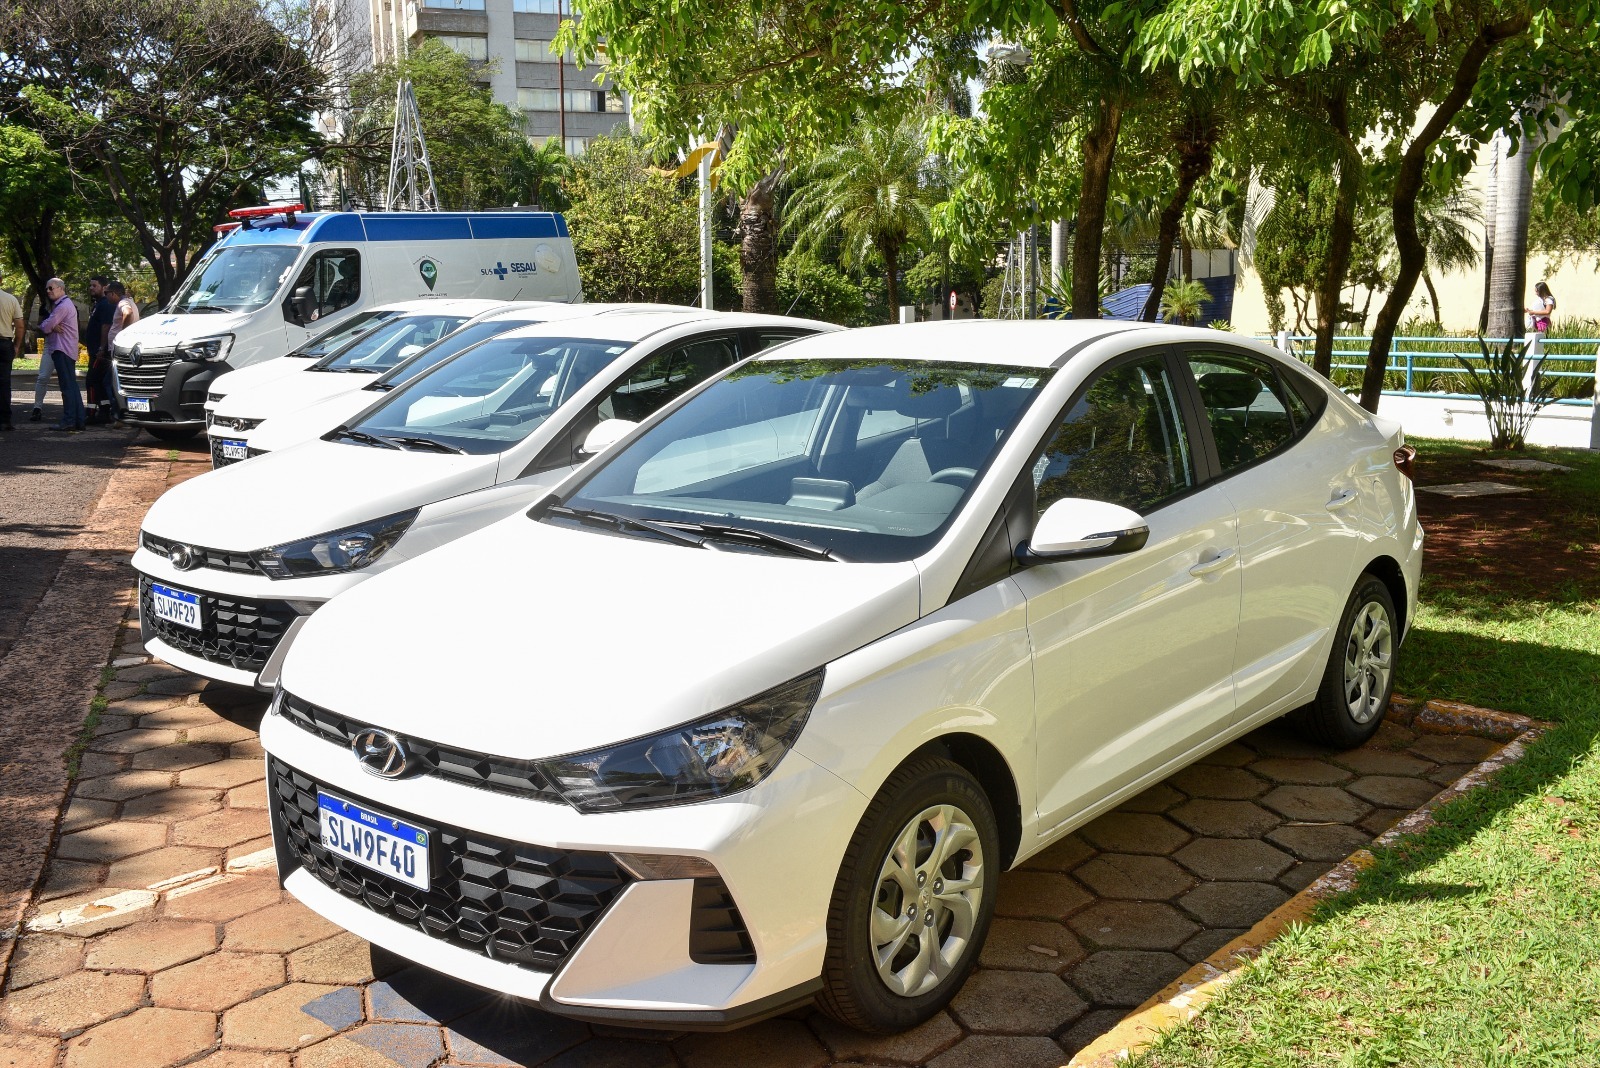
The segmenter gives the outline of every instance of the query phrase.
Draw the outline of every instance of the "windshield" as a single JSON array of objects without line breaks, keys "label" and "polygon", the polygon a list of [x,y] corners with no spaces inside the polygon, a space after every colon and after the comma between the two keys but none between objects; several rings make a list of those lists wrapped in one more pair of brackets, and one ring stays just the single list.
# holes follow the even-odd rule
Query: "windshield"
[{"label": "windshield", "polygon": [[302,251],[298,246],[259,245],[222,248],[204,259],[193,271],[167,309],[168,313],[193,313],[211,311],[248,311],[260,308],[270,302],[277,293]]},{"label": "windshield", "polygon": [[386,390],[403,384],[471,346],[517,327],[537,325],[539,321],[513,318],[497,318],[467,325],[447,335],[412,358],[402,361],[369,385],[369,389]]},{"label": "windshield", "polygon": [[[1047,370],[965,364],[863,359],[852,361],[764,360],[740,366],[674,411],[622,451],[605,459],[564,503],[570,510],[604,513],[692,530],[714,542],[731,527],[743,531],[733,538],[745,550],[762,534],[802,541],[844,560],[895,561],[911,559],[931,547],[1051,373]],[[574,522],[554,513],[546,521]]]},{"label": "windshield", "polygon": [[320,357],[346,344],[351,340],[402,314],[400,310],[361,312],[316,336],[288,355],[298,357]]},{"label": "windshield", "polygon": [[633,342],[540,337],[490,339],[390,393],[385,401],[353,429],[362,435],[393,442],[426,440],[454,451],[476,454],[499,453],[528,436],[571,395],[632,346]]},{"label": "windshield", "polygon": [[352,372],[376,374],[387,370],[439,340],[466,321],[467,315],[411,315],[384,323],[321,359],[311,370],[330,372]]}]

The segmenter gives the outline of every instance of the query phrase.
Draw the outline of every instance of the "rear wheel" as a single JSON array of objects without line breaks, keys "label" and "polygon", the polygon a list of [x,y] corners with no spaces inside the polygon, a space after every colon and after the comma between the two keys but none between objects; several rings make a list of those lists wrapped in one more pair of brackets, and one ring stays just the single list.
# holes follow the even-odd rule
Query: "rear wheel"
[{"label": "rear wheel", "polygon": [[1311,741],[1340,748],[1355,748],[1370,739],[1380,726],[1393,690],[1395,655],[1398,644],[1398,615],[1386,584],[1370,574],[1363,574],[1346,604],[1319,690],[1314,701],[1290,714],[1291,723]]},{"label": "rear wheel", "polygon": [[978,783],[961,767],[944,759],[925,758],[898,770],[875,798],[852,839],[837,880],[828,921],[828,947],[819,1004],[823,1011],[848,1026],[873,1033],[907,1030],[936,1014],[951,1000],[973,968],[992,918],[1000,864],[998,831],[990,803]]},{"label": "rear wheel", "polygon": [[147,427],[148,432],[159,441],[177,442],[190,440],[200,432],[199,428],[167,428]]}]

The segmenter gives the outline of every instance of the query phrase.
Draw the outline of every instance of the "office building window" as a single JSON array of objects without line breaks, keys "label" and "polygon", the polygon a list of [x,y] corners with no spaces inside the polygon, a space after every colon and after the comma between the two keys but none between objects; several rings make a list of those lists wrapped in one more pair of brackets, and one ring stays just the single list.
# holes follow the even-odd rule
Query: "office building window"
[{"label": "office building window", "polygon": [[[586,90],[567,90],[565,94],[565,110],[569,112],[603,112],[609,110],[621,110],[620,106],[608,109],[608,97],[615,97],[620,102],[620,94]],[[561,93],[558,89],[518,88],[518,107],[525,111],[561,111]]]},{"label": "office building window", "polygon": [[423,0],[422,6],[429,9],[483,11],[485,7],[485,0]]},{"label": "office building window", "polygon": [[570,157],[576,157],[582,155],[585,151],[588,144],[591,138],[570,136],[565,139],[565,152]]},{"label": "office building window", "polygon": [[603,110],[610,113],[626,113],[626,103],[623,94],[618,91],[612,90],[602,92],[598,94],[603,100]]},{"label": "office building window", "polygon": [[477,36],[430,34],[431,39],[436,40],[472,61],[485,62],[488,58],[486,37]]},{"label": "office building window", "polygon": [[516,60],[520,62],[557,62],[559,58],[557,53],[552,51],[552,42],[548,40],[528,39],[517,38],[516,43]]},{"label": "office building window", "polygon": [[575,4],[568,0],[513,0],[513,11],[520,13],[548,14],[553,15],[560,14],[569,17],[576,17]]}]

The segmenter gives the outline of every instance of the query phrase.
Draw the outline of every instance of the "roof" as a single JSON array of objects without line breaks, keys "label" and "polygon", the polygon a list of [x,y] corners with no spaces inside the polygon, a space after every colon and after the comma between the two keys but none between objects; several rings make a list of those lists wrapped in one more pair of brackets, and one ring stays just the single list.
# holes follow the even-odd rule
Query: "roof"
[{"label": "roof", "polygon": [[[784,316],[723,312],[663,305],[612,305],[585,317],[556,317],[541,323],[508,331],[500,336],[506,338],[548,336],[591,338],[635,342],[669,328],[694,324],[730,329],[775,328],[795,328],[814,331],[839,331],[838,327],[819,321]],[[584,307],[593,309],[595,305],[572,305],[574,309]]]},{"label": "roof", "polygon": [[1154,329],[1154,325],[1105,320],[1007,320],[973,319],[873,327],[819,335],[787,346],[771,358],[823,358],[858,359],[869,357],[1043,368],[1062,364],[1067,356],[1085,345],[1117,333]]},{"label": "roof", "polygon": [[297,213],[292,224],[279,215],[252,222],[252,227],[233,230],[220,243],[230,245],[263,244],[307,244],[315,242],[393,242],[556,238],[569,236],[564,218],[558,213],[509,211],[505,212],[403,212],[361,213],[353,212]]}]

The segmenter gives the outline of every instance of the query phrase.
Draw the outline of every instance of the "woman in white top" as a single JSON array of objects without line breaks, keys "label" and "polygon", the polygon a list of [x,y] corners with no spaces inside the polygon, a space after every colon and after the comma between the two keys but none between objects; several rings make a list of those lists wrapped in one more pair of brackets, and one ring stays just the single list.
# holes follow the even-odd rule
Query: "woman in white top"
[{"label": "woman in white top", "polygon": [[1556,301],[1546,282],[1540,280],[1535,286],[1535,296],[1525,309],[1529,319],[1529,331],[1524,340],[1523,354],[1527,362],[1524,380],[1525,389],[1531,396],[1537,383],[1540,366],[1544,358],[1542,342],[1550,329]]}]

